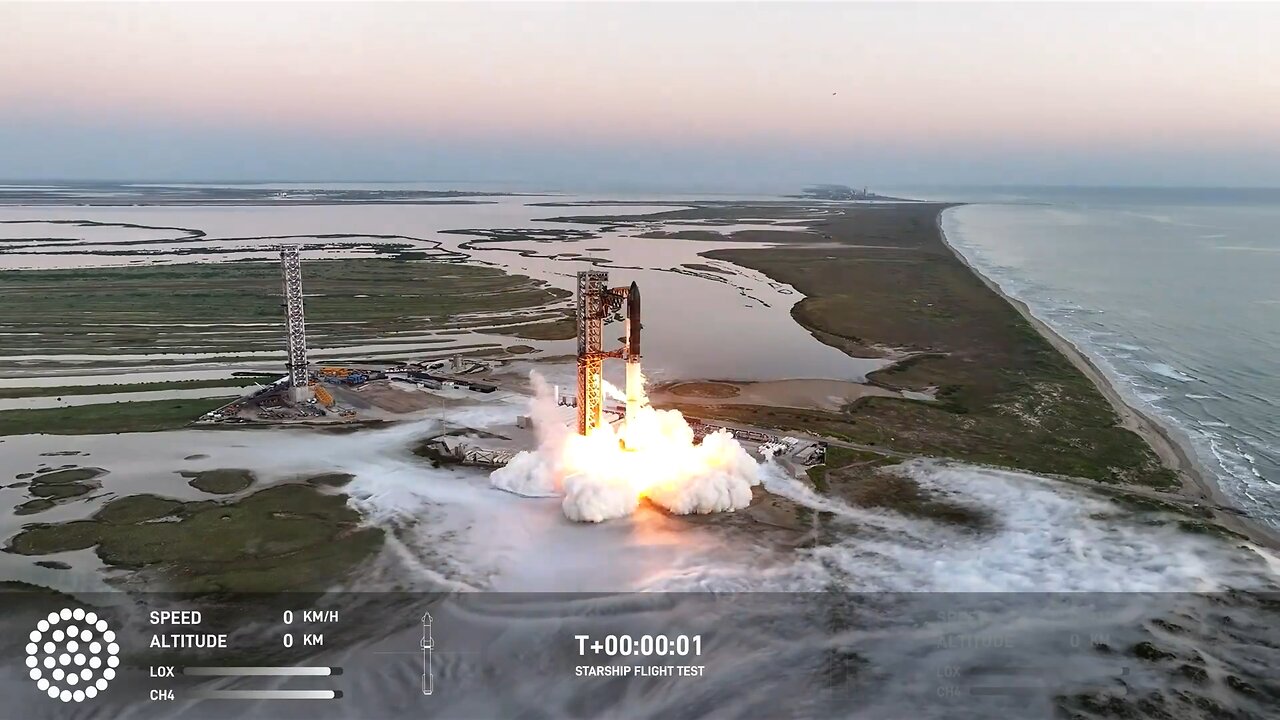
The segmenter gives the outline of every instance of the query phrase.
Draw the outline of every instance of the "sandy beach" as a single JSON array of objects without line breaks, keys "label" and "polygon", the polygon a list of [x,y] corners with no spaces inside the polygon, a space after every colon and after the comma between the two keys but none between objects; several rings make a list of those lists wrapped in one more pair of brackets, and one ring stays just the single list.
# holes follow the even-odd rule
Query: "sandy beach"
[{"label": "sandy beach", "polygon": [[1188,440],[1176,438],[1176,430],[1167,427],[1152,416],[1129,404],[1101,369],[1078,347],[1033,314],[1027,304],[1005,293],[1001,287],[978,269],[949,241],[942,226],[942,213],[937,218],[938,234],[945,246],[989,288],[1012,306],[1050,343],[1089,379],[1112,405],[1120,419],[1120,424],[1143,438],[1165,465],[1176,472],[1182,484],[1177,494],[1187,501],[1212,508],[1215,522],[1270,549],[1280,549],[1280,536],[1240,514],[1188,448]]}]

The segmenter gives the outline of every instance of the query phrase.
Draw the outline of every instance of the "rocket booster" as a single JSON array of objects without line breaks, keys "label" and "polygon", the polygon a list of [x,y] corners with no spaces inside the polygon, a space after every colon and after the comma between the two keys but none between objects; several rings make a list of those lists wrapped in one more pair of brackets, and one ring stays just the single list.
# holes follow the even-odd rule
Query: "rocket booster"
[{"label": "rocket booster", "polygon": [[633,281],[628,289],[626,305],[627,313],[626,338],[626,359],[629,364],[633,359],[638,362],[640,355],[640,336],[641,324],[640,315],[641,309],[640,296],[637,284]]},{"label": "rocket booster", "polygon": [[640,332],[641,328],[640,311],[640,296],[637,284],[632,282],[627,292],[626,309],[626,339],[625,358],[626,376],[625,380],[626,410],[626,420],[628,424],[635,415],[643,401],[644,396],[640,362],[641,357],[640,346]]}]

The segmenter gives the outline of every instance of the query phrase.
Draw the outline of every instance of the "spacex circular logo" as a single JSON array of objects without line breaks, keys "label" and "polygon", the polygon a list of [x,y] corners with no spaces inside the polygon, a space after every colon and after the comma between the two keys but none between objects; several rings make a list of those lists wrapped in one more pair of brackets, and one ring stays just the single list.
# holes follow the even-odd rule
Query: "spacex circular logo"
[{"label": "spacex circular logo", "polygon": [[93,698],[106,689],[110,681],[114,678],[119,662],[119,649],[115,635],[105,620],[81,608],[64,608],[40,620],[29,636],[26,661],[30,678],[51,698],[67,702],[79,702]]}]

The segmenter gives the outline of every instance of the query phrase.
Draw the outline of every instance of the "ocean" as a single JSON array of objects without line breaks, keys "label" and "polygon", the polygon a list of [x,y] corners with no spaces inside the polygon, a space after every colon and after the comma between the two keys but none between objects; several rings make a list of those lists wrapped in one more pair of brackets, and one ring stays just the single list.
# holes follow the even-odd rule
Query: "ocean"
[{"label": "ocean", "polygon": [[1280,530],[1280,424],[1275,421],[1280,400],[1280,190],[1081,188],[1003,188],[957,190],[913,189],[909,197],[973,202],[945,212],[942,224],[949,240],[972,264],[1094,360],[1133,405],[1158,419],[1193,450],[1195,457],[1239,508],[1260,522]]}]

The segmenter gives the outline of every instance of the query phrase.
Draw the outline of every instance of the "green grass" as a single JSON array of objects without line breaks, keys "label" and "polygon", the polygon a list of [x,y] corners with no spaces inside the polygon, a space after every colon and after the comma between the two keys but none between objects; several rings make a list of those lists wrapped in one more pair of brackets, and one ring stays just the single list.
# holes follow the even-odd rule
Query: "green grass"
[{"label": "green grass", "polygon": [[44,498],[36,498],[18,505],[14,509],[15,516],[22,516],[34,514],[53,508],[56,504],[54,501]]},{"label": "green grass", "polygon": [[65,483],[67,484],[44,485],[31,485],[28,490],[29,494],[35,497],[53,500],[70,498],[86,494],[93,490],[93,486],[79,483]]},{"label": "green grass", "polygon": [[[346,496],[325,494],[308,485],[285,485],[268,488],[231,503],[205,501],[184,503],[147,494],[113,500],[88,520],[29,526],[11,540],[11,552],[31,556],[95,547],[98,556],[109,566],[158,573],[174,589],[201,592],[274,592],[322,589],[366,561],[381,546],[383,535],[380,529],[360,528],[360,514],[348,506]],[[169,522],[150,522],[164,517]]]},{"label": "green grass", "polygon": [[179,474],[188,479],[191,486],[204,492],[212,494],[234,494],[250,487],[257,479],[251,471],[242,469],[215,469],[202,471],[180,471]]},{"label": "green grass", "polygon": [[829,445],[826,454],[826,463],[808,468],[806,472],[809,479],[820,492],[829,492],[831,489],[829,481],[835,471],[847,468],[855,468],[868,471],[872,469],[896,462],[893,458],[881,454],[834,445]]},{"label": "green grass", "polygon": [[[29,322],[36,311],[42,321],[57,317],[79,326],[87,315],[157,316],[182,315],[194,322],[251,322],[254,318],[282,321],[279,267],[277,263],[237,263],[0,272],[0,322]],[[469,311],[535,307],[547,301],[568,297],[563,291],[547,288],[525,276],[511,275],[492,267],[433,262],[403,262],[388,260],[345,260],[341,261],[308,261],[305,266],[308,320],[317,323],[349,319],[357,312],[374,319],[452,315]]]},{"label": "green grass", "polygon": [[145,494],[143,495],[129,496],[111,501],[95,514],[93,518],[96,522],[114,525],[128,525],[175,516],[189,505],[180,501]]},{"label": "green grass", "polygon": [[949,525],[961,526],[974,530],[987,530],[994,524],[988,512],[980,508],[949,500],[923,488],[911,478],[893,473],[876,473],[869,467],[854,464],[827,474],[830,491],[856,506],[886,509],[908,516],[922,518]]},{"label": "green grass", "polygon": [[47,434],[62,435],[160,431],[182,428],[205,413],[226,404],[226,399],[193,399],[99,404],[61,408],[0,411],[0,436],[26,434]]},{"label": "green grass", "polygon": [[894,462],[889,457],[876,453],[834,445],[829,445],[826,454],[826,466],[833,470],[852,465],[857,465],[871,467],[878,467],[887,463]]},{"label": "green grass", "polygon": [[491,331],[495,334],[512,336],[524,339],[541,340],[561,340],[572,339],[576,337],[576,321],[571,313],[564,313],[559,319],[512,327],[495,329]]},{"label": "green grass", "polygon": [[[14,333],[7,342],[4,355],[72,352],[99,354],[173,352],[214,352],[232,355],[249,350],[283,350],[283,315],[278,263],[262,262],[0,272],[0,331]],[[502,324],[502,318],[477,319],[469,314],[558,309],[570,294],[525,276],[508,274],[499,268],[432,261],[363,260],[309,261],[303,266],[309,339],[315,345],[332,345],[400,333],[411,334],[453,325]]]},{"label": "green grass", "polygon": [[807,469],[806,474],[810,481],[818,491],[825,493],[829,489],[826,479],[826,474],[829,468],[825,465],[817,465]]},{"label": "green grass", "polygon": [[37,471],[27,484],[27,493],[32,499],[16,506],[14,511],[16,515],[27,515],[39,513],[54,507],[64,501],[86,494],[101,486],[94,480],[108,471],[99,468],[88,467],[53,469]]},{"label": "green grass", "polygon": [[56,485],[81,483],[99,477],[107,472],[100,468],[84,467],[56,470],[45,472],[39,470],[31,480],[31,485]]},{"label": "green grass", "polygon": [[279,379],[280,375],[265,375],[261,376],[242,376],[224,379],[196,380],[78,386],[0,388],[0,398],[58,397],[183,389],[195,389],[225,387],[231,388],[244,387],[257,384],[266,384]]}]

